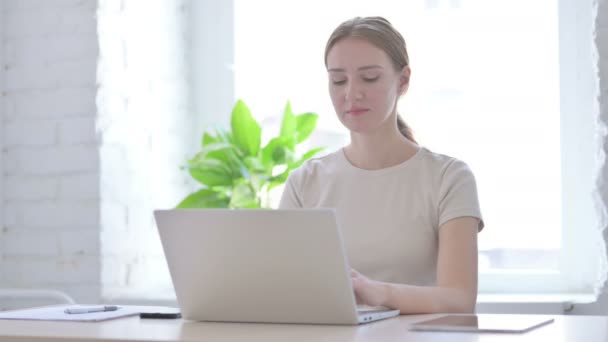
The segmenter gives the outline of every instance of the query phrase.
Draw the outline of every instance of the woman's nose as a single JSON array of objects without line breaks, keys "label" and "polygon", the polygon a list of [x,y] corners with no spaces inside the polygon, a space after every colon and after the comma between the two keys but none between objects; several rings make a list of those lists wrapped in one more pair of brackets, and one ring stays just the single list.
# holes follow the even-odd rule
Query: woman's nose
[{"label": "woman's nose", "polygon": [[357,100],[362,98],[363,96],[361,87],[354,82],[349,82],[345,90],[345,96],[346,100]]}]

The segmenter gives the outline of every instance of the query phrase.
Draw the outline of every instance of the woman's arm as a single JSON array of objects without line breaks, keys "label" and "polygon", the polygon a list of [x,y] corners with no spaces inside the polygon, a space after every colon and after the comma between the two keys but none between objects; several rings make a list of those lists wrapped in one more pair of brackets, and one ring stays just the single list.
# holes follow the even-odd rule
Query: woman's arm
[{"label": "woman's arm", "polygon": [[437,286],[427,287],[378,282],[367,278],[353,270],[352,274],[353,284],[358,303],[375,306],[380,305],[401,310],[401,314],[434,313],[456,312],[467,313],[474,312],[477,294],[477,237],[479,222],[478,218],[468,217],[461,217],[448,221],[439,228],[439,246],[437,266]]},{"label": "woman's arm", "polygon": [[298,169],[290,174],[286,182],[279,204],[279,209],[285,209],[302,208],[302,204],[298,195],[297,187],[295,184],[298,180]]}]

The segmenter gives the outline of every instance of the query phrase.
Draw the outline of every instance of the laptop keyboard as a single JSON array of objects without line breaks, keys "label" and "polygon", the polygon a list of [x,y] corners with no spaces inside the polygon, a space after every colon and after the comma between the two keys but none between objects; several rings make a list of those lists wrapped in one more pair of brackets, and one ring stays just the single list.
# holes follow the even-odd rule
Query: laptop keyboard
[{"label": "laptop keyboard", "polygon": [[376,313],[383,312],[391,310],[385,307],[381,307],[361,306],[357,306],[357,313],[360,314],[365,314]]}]

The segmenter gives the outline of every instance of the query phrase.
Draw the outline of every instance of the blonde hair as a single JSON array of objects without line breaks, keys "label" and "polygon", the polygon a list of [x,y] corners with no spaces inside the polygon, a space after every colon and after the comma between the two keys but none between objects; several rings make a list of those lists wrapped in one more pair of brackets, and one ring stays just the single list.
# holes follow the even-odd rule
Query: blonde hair
[{"label": "blonde hair", "polygon": [[[355,17],[340,24],[333,32],[327,42],[325,50],[324,60],[327,68],[327,57],[332,47],[338,42],[349,37],[361,38],[382,50],[388,55],[396,71],[399,72],[409,65],[409,59],[404,38],[392,25],[388,20],[382,17]],[[401,134],[411,141],[416,142],[411,129],[399,115],[397,115],[397,122],[398,128]]]}]

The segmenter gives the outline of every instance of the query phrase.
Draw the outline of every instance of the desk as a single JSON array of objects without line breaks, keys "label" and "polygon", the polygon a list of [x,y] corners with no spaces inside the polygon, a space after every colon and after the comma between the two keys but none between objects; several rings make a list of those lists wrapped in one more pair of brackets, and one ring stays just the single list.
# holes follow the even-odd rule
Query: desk
[{"label": "desk", "polygon": [[179,320],[142,320],[137,317],[124,318],[96,323],[0,320],[0,341],[71,341],[184,341],[314,341],[398,341],[402,342],[413,341],[487,342],[500,341],[564,342],[569,341],[608,342],[608,317],[600,316],[553,316],[556,322],[524,334],[482,334],[408,331],[408,325],[414,322],[435,317],[439,315],[419,315],[417,316],[403,316],[359,326],[335,326],[271,324],[210,323]]}]

